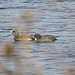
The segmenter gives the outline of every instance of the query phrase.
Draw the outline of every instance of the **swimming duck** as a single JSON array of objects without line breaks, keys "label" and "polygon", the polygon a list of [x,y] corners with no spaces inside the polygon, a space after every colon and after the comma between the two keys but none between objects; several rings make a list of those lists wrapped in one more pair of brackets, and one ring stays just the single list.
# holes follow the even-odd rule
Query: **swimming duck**
[{"label": "swimming duck", "polygon": [[55,42],[53,41],[58,40],[52,35],[45,35],[41,36],[40,34],[35,34],[34,37],[31,38],[34,40],[36,40],[36,42]]},{"label": "swimming duck", "polygon": [[31,40],[30,36],[26,35],[19,35],[19,34],[18,30],[13,30],[12,33],[13,36],[14,34],[14,40],[17,41],[21,41],[26,40],[24,41]]}]

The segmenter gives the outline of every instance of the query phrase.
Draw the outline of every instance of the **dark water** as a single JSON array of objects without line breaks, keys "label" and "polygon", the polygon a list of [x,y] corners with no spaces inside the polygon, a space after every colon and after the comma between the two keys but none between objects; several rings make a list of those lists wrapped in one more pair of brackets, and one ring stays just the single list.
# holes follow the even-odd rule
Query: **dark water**
[{"label": "dark water", "polygon": [[[14,45],[17,51],[23,52],[22,53],[22,55],[25,59],[25,63],[29,62],[30,65],[31,63],[31,67],[33,64],[37,65],[43,74],[41,75],[75,75],[75,73],[69,73],[67,69],[70,67],[74,67],[75,69],[75,58],[72,56],[75,56],[75,0],[0,0],[0,42],[1,50],[3,49],[3,45],[2,44],[6,41],[14,42],[13,37],[11,34],[12,30],[16,28],[21,32],[27,33],[33,35],[36,33],[40,33],[42,35],[46,35],[46,34],[50,35],[54,35],[58,40],[54,42],[50,43],[43,43],[29,42],[29,45],[27,42],[23,42],[25,43],[22,47],[22,42],[15,42]],[[27,25],[24,21],[22,17],[26,11],[28,8],[32,14],[33,20],[33,22],[31,26],[27,26]],[[26,75],[32,75],[31,72],[32,72],[30,68],[27,68],[28,71],[29,69],[29,73]],[[26,56],[27,58],[24,57]]]}]

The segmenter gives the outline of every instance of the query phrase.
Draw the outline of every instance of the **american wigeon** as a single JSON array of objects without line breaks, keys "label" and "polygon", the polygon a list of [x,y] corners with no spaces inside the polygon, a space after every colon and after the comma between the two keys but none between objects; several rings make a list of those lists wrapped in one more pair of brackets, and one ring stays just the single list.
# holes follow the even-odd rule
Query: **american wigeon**
[{"label": "american wigeon", "polygon": [[34,37],[31,38],[34,40],[36,40],[36,42],[55,42],[53,41],[58,40],[52,35],[45,35],[41,36],[40,34],[35,34]]},{"label": "american wigeon", "polygon": [[26,35],[19,35],[19,34],[18,30],[13,30],[12,33],[13,36],[14,34],[14,40],[17,41],[21,41],[26,40],[24,41],[31,40],[30,36]]}]

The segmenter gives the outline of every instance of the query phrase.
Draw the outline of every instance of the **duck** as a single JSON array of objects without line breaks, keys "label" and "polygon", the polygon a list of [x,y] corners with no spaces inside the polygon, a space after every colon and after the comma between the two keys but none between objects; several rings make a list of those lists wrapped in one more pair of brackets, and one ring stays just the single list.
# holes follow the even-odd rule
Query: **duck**
[{"label": "duck", "polygon": [[31,40],[30,36],[26,35],[19,35],[19,34],[18,30],[13,30],[12,33],[13,36],[14,34],[14,40],[17,41],[24,41],[25,40],[26,41]]},{"label": "duck", "polygon": [[32,36],[32,40],[35,40],[37,42],[54,42],[56,39],[57,41],[56,37],[55,37],[52,35],[45,35],[41,36],[40,34],[34,34],[36,35]]}]

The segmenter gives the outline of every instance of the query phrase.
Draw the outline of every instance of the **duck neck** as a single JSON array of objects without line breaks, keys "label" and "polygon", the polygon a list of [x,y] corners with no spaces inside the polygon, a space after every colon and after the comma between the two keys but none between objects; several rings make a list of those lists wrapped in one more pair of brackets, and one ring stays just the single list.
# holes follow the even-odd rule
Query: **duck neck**
[{"label": "duck neck", "polygon": [[17,40],[19,35],[15,36],[14,35],[14,39],[16,42],[16,38]]},{"label": "duck neck", "polygon": [[16,35],[18,36],[15,36],[16,39],[19,35]]},{"label": "duck neck", "polygon": [[15,37],[16,38],[20,35],[18,34],[13,36]]}]

